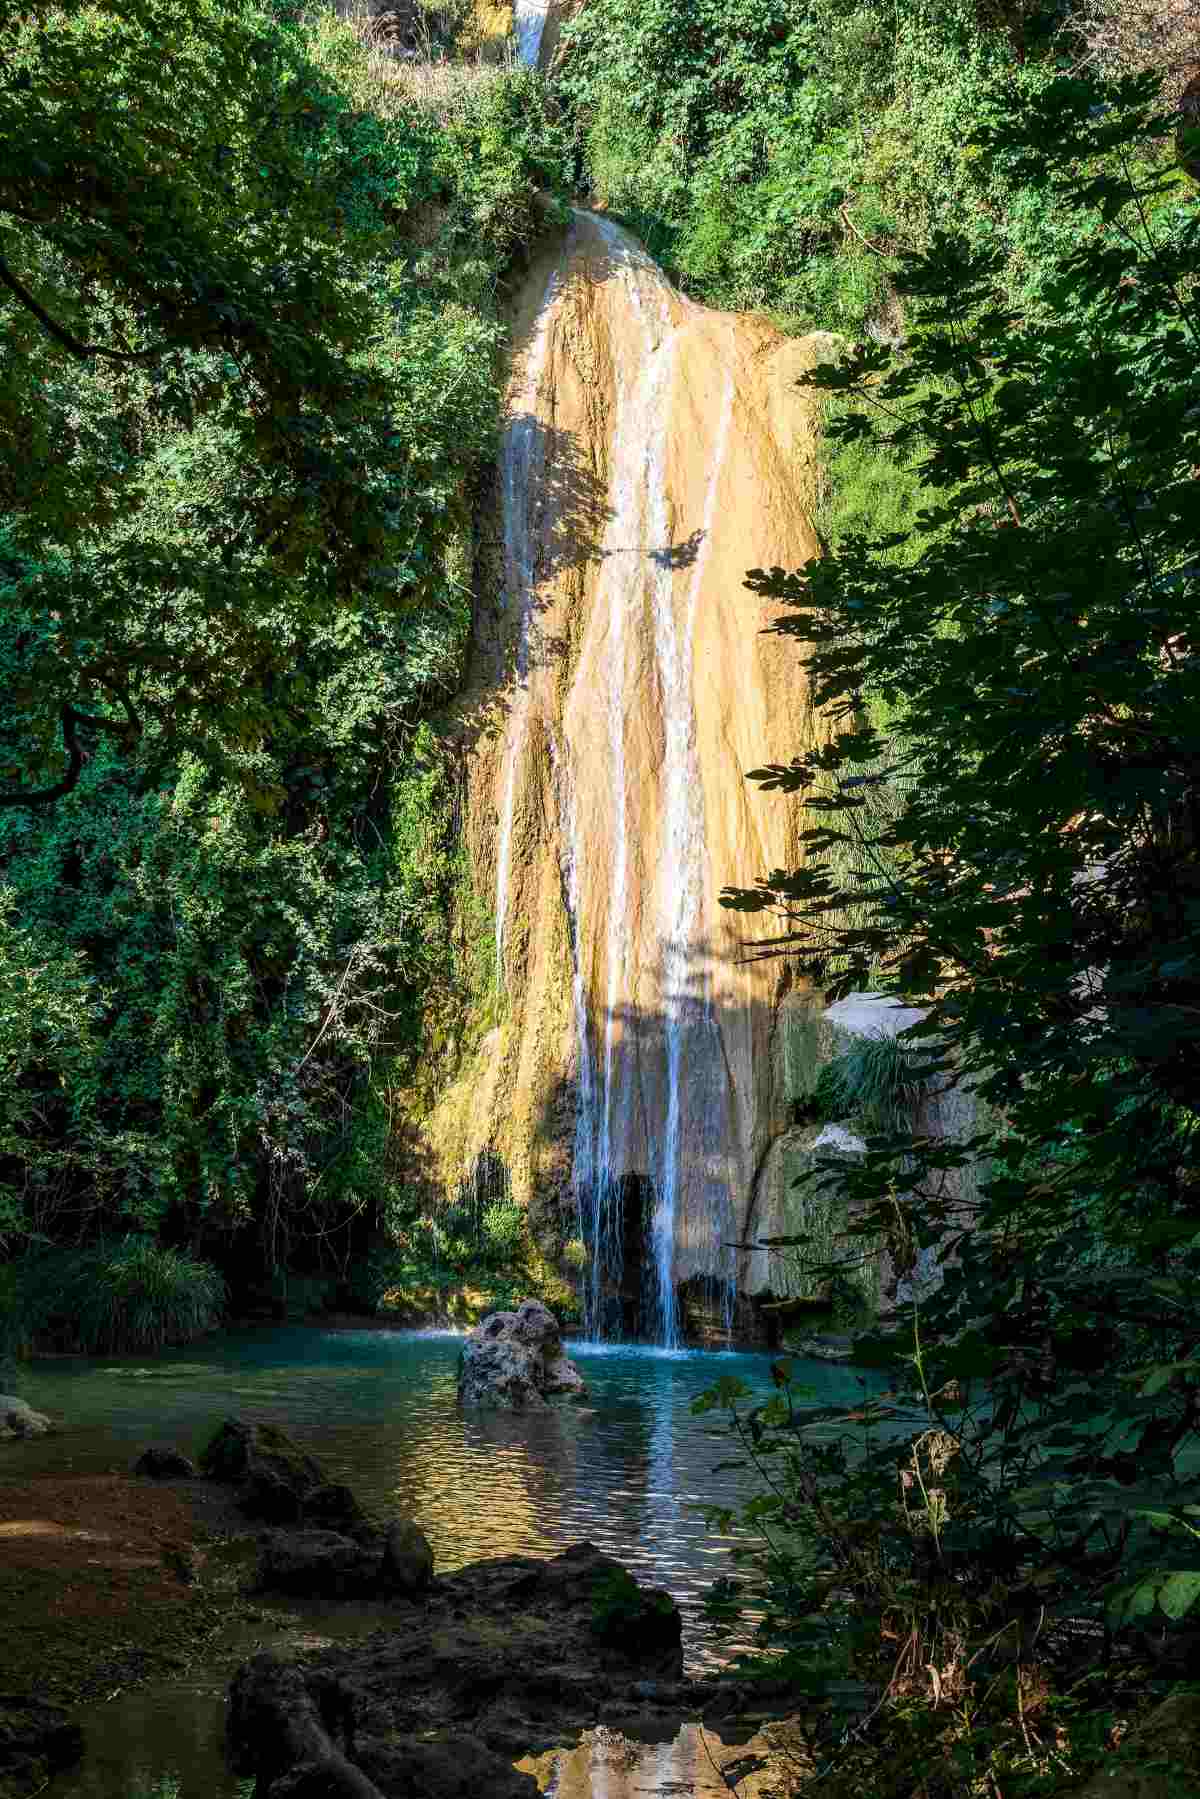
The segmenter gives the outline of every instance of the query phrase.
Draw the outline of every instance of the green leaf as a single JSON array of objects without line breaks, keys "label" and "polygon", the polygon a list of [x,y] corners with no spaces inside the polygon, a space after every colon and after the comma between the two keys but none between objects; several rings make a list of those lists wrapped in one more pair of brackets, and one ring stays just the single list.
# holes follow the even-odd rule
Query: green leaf
[{"label": "green leaf", "polygon": [[1176,1620],[1186,1615],[1200,1600],[1200,1570],[1174,1572],[1163,1583],[1158,1592],[1158,1604],[1167,1617]]}]

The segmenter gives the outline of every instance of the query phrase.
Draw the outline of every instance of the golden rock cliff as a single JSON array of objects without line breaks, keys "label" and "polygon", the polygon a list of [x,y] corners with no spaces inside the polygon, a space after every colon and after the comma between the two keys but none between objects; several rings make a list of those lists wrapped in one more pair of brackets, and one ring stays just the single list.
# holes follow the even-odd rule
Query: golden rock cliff
[{"label": "golden rock cliff", "polygon": [[644,1274],[629,1266],[643,1241],[658,1335],[672,1340],[676,1286],[698,1274],[723,1282],[736,1272],[730,1244],[753,1227],[755,1182],[771,1140],[788,1123],[775,1034],[789,975],[783,965],[740,961],[745,923],[719,907],[720,890],[799,860],[800,808],[746,784],[747,769],[802,752],[819,733],[794,643],[766,633],[775,613],[742,585],[750,566],[798,566],[818,551],[809,516],[816,483],[813,403],[794,382],[826,349],[825,341],[786,339],[759,318],[719,314],[682,299],[631,237],[605,217],[581,213],[532,271],[518,302],[490,550],[477,587],[473,666],[462,709],[467,775],[463,825],[479,899],[491,909],[498,1022],[429,1119],[427,1138],[444,1181],[459,1179],[486,1149],[504,1158],[515,1195],[567,1237],[584,1228],[595,1288],[628,1295]]}]

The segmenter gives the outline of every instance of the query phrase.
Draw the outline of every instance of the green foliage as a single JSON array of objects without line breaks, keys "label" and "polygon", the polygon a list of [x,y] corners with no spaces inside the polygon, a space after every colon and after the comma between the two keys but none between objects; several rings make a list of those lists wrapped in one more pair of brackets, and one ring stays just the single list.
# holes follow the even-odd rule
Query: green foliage
[{"label": "green foliage", "polygon": [[[907,1039],[927,1076],[970,1085],[989,1124],[963,1145],[900,1127],[814,1176],[848,1195],[860,1237],[884,1236],[901,1271],[949,1239],[958,1255],[900,1330],[860,1340],[858,1358],[887,1370],[892,1391],[845,1414],[796,1411],[787,1392],[737,1426],[772,1478],[754,1513],[769,1537],[760,1561],[772,1641],[818,1689],[823,1655],[844,1653],[929,1793],[970,1791],[1002,1753],[1027,1792],[1048,1792],[1062,1771],[1014,1747],[1014,1718],[987,1709],[1012,1670],[1016,1702],[1036,1683],[1054,1704],[1119,1641],[1172,1674],[1194,1657],[1200,1590],[1198,1543],[1200,1207],[1194,1156],[1200,1122],[1200,829],[1197,812],[1200,544],[1200,205],[1169,175],[1148,179],[1149,146],[1160,138],[1153,82],[1060,81],[980,125],[972,150],[1019,182],[1040,170],[1058,251],[1027,309],[1013,309],[1003,257],[946,234],[903,265],[912,326],[904,354],[866,347],[813,381],[863,408],[833,427],[848,442],[878,432],[897,457],[916,455],[927,494],[915,556],[893,537],[844,537],[836,555],[796,573],[753,570],[748,585],[796,608],[782,628],[802,641],[815,697],[838,731],[829,747],[757,773],[764,787],[805,795],[814,815],[805,867],[725,896],[732,908],[784,921],[775,943],[836,996],[871,982],[928,1012]],[[948,1708],[976,1719],[947,1763]],[[869,712],[876,695],[889,709],[886,739]],[[874,1792],[900,1776],[876,1763]]]},{"label": "green foliage", "polygon": [[836,1120],[853,1119],[870,1133],[880,1134],[913,1128],[926,1088],[921,1074],[922,1055],[892,1035],[857,1039],[852,1046],[821,1069],[814,1098],[816,1107],[823,1116]]},{"label": "green foliage", "polygon": [[628,1639],[629,1632],[645,1620],[648,1613],[671,1614],[675,1605],[666,1591],[647,1591],[641,1588],[633,1577],[623,1568],[615,1568],[612,1573],[597,1580],[594,1585],[592,1595],[591,1630],[603,1640],[620,1642]]},{"label": "green foliage", "polygon": [[500,342],[496,291],[543,217],[537,191],[562,180],[563,140],[529,71],[500,71],[444,118],[396,99],[350,28],[325,9],[308,16],[234,0],[181,9],[170,0],[118,7],[72,3],[5,23],[0,138],[21,144],[0,184],[0,257],[17,281],[2,290],[7,358],[0,356],[0,763],[10,787],[50,781],[56,805],[1,808],[0,1249],[156,1230],[230,1260],[248,1280],[288,1263],[345,1280],[387,1205],[392,1079],[439,1066],[463,998],[483,977],[463,945],[464,859],[453,843],[458,776],[428,719],[459,682],[469,620],[470,488],[495,439]]},{"label": "green foliage", "polygon": [[927,245],[936,229],[956,224],[1002,253],[1010,292],[1025,293],[1055,242],[1056,219],[1035,176],[981,163],[968,141],[978,120],[1013,92],[1034,94],[1054,72],[1056,19],[1029,6],[996,7],[967,0],[899,0],[890,10],[857,0],[684,0],[593,0],[565,30],[569,51],[560,85],[576,119],[586,173],[603,202],[622,212],[684,284],[715,305],[775,309],[832,329],[892,336],[901,324],[891,284],[899,253]]},{"label": "green foliage", "polygon": [[[695,1414],[726,1410],[738,1463],[758,1471],[760,1489],[738,1516],[710,1507],[710,1521],[725,1533],[740,1525],[739,1575],[718,1582],[706,1608],[717,1635],[756,1636],[758,1648],[741,1654],[745,1672],[775,1680],[787,1677],[808,1770],[820,1768],[822,1790],[839,1799],[867,1792],[889,1799],[912,1793],[914,1782],[937,1799],[998,1789],[1047,1798],[1111,1761],[1112,1746],[1131,1720],[1171,1686],[1170,1669],[1155,1679],[1136,1658],[1105,1660],[1102,1633],[1079,1634],[1077,1605],[1060,1594],[1039,1556],[1041,1517],[1019,1485],[1030,1469],[1013,1417],[993,1410],[983,1393],[928,1391],[919,1338],[913,1354],[913,1393],[862,1397],[850,1407],[815,1406],[786,1361],[774,1365],[776,1395],[762,1404],[737,1380],[727,1379],[692,1403]],[[1137,1600],[1146,1621],[1160,1595],[1159,1624],[1194,1601],[1200,1578],[1182,1571]]]},{"label": "green foliage", "polygon": [[511,1202],[495,1202],[485,1207],[482,1218],[482,1233],[488,1255],[501,1262],[512,1257],[517,1250],[523,1237],[525,1217],[521,1208]]},{"label": "green foliage", "polygon": [[90,1355],[157,1350],[167,1345],[187,1343],[219,1326],[227,1297],[224,1280],[213,1265],[143,1238],[128,1237],[123,1242],[76,1250],[32,1251],[6,1270],[7,1324],[18,1343],[36,1341],[70,1352]]}]

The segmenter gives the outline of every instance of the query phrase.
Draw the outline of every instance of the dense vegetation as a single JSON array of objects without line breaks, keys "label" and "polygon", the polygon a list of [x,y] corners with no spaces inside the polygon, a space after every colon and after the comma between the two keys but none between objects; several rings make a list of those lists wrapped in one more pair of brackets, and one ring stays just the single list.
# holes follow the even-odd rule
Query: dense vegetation
[{"label": "dense vegetation", "polygon": [[9,150],[0,179],[0,581],[0,674],[5,690],[0,808],[0,1247],[9,1256],[126,1237],[201,1250],[250,1283],[294,1268],[349,1283],[388,1202],[385,1077],[418,1047],[423,1012],[459,979],[445,915],[457,869],[441,842],[454,776],[424,720],[456,688],[469,618],[472,487],[493,442],[499,384],[498,286],[540,222],[536,194],[562,183],[563,146],[532,76],[498,68],[431,104],[397,88],[334,14],[226,1],[76,4],[7,15],[0,61],[0,134]]},{"label": "dense vegetation", "polygon": [[[756,772],[763,788],[805,793],[816,815],[804,868],[773,872],[726,903],[778,923],[760,953],[789,953],[834,995],[871,984],[928,1009],[908,1038],[919,1079],[967,1084],[976,1095],[980,1134],[966,1146],[918,1135],[901,1107],[874,1119],[861,1164],[831,1163],[814,1178],[850,1191],[854,1238],[884,1241],[902,1270],[930,1245],[954,1254],[940,1291],[905,1306],[896,1328],[859,1342],[858,1359],[888,1369],[892,1391],[853,1416],[806,1413],[782,1368],[779,1399],[736,1422],[740,1440],[770,1481],[753,1514],[768,1538],[758,1563],[768,1642],[813,1694],[838,1677],[879,1709],[880,1726],[813,1738],[831,1792],[1054,1792],[1116,1745],[1127,1717],[1196,1666],[1200,1604],[1200,1195],[1195,1174],[1200,1112],[1200,640],[1200,197],[1177,165],[1154,76],[1105,84],[1059,75],[974,130],[983,178],[1039,181],[1057,236],[1018,309],[1003,255],[947,230],[903,259],[893,278],[909,320],[902,348],[863,344],[813,377],[832,396],[857,402],[829,427],[843,442],[877,438],[928,497],[909,538],[846,534],[833,557],[802,571],[752,571],[748,585],[795,608],[779,628],[801,640],[816,696],[841,726],[832,748]],[[962,1169],[983,1158],[984,1179],[964,1197]]]},{"label": "dense vegetation", "polygon": [[[729,902],[778,926],[763,953],[788,955],[831,992],[881,985],[930,1011],[901,1052],[866,1049],[826,1074],[820,1103],[868,1130],[868,1154],[816,1177],[850,1184],[864,1241],[886,1241],[897,1267],[952,1239],[946,1284],[858,1352],[889,1370],[891,1392],[848,1418],[806,1411],[785,1367],[773,1404],[735,1418],[740,1444],[765,1474],[750,1592],[725,1591],[715,1609],[759,1606],[764,1649],[823,1711],[804,1771],[845,1794],[1045,1794],[1085,1774],[1200,1647],[1200,1313],[1200,734],[1200,220],[1197,142],[1173,107],[1200,65],[1192,12],[1154,0],[895,0],[588,0],[568,27],[551,85],[523,70],[383,65],[333,13],[246,0],[64,0],[0,22],[0,1247],[5,1338],[105,1351],[185,1338],[248,1299],[509,1297],[545,1276],[502,1181],[488,1178],[435,1217],[395,1176],[396,1094],[419,1093],[491,977],[453,826],[459,779],[437,722],[460,677],[468,628],[475,487],[492,449],[503,344],[497,300],[553,195],[575,185],[622,213],[694,294],[845,333],[845,355],[816,379],[829,411],[828,560],[805,571],[756,571],[754,591],[788,603],[818,697],[842,727],[834,748],[759,776],[813,806],[808,862]],[[971,1084],[982,1129],[967,1147],[914,1135],[911,1094],[944,1079]],[[983,1163],[980,1205],[963,1208],[965,1158]]]}]

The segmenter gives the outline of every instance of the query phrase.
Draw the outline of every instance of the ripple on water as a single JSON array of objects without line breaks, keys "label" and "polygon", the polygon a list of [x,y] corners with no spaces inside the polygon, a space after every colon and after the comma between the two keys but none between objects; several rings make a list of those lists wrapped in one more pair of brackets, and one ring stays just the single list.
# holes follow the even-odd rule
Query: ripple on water
[{"label": "ripple on water", "polygon": [[[710,1503],[736,1508],[751,1492],[744,1470],[713,1468],[728,1456],[728,1442],[717,1416],[693,1417],[691,1402],[721,1375],[733,1374],[764,1396],[772,1389],[768,1356],[574,1343],[569,1348],[584,1363],[592,1401],[586,1408],[524,1415],[461,1412],[455,1401],[460,1336],[453,1332],[318,1331],[295,1328],[240,1332],[158,1357],[149,1380],[138,1361],[45,1360],[22,1367],[23,1397],[63,1421],[62,1434],[21,1445],[24,1469],[87,1472],[125,1465],[148,1440],[173,1440],[195,1455],[221,1417],[232,1411],[284,1426],[375,1508],[408,1511],[424,1526],[443,1571],[480,1559],[519,1553],[546,1555],[586,1537],[630,1566],[640,1579],[669,1587],[682,1607],[688,1663],[693,1672],[712,1665],[718,1654],[704,1632],[701,1604],[705,1588],[727,1567],[730,1544],[709,1532],[698,1508]],[[167,1773],[178,1778],[179,1799],[231,1799],[238,1790],[221,1763],[223,1692],[200,1681],[124,1694],[88,1721],[91,1750],[78,1773],[55,1783],[55,1799],[112,1799]],[[670,1745],[616,1745],[599,1734],[543,1771],[559,1799],[587,1793],[621,1796],[691,1781],[694,1794],[708,1793],[709,1749],[693,1734]],[[816,1398],[834,1404],[860,1398],[859,1378],[847,1369],[814,1362],[802,1371]]]},{"label": "ripple on water", "polygon": [[[448,1331],[314,1330],[291,1328],[240,1332],[158,1358],[148,1381],[144,1362],[57,1360],[29,1363],[23,1380],[30,1403],[64,1418],[64,1434],[27,1447],[26,1466],[98,1468],[121,1464],[146,1439],[174,1439],[194,1455],[220,1417],[233,1410],[287,1427],[373,1506],[411,1513],[427,1531],[443,1570],[486,1557],[517,1553],[546,1554],[586,1537],[629,1564],[641,1578],[671,1587],[684,1613],[687,1651],[693,1667],[711,1659],[702,1628],[701,1599],[730,1547],[706,1529],[700,1505],[738,1506],[751,1491],[744,1470],[713,1471],[729,1449],[719,1416],[693,1417],[690,1404],[721,1375],[735,1375],[764,1397],[771,1385],[769,1357],[732,1351],[664,1350],[648,1345],[571,1343],[568,1350],[584,1364],[592,1401],[586,1408],[537,1414],[463,1413],[454,1402],[460,1334]],[[803,1375],[822,1401],[852,1400],[861,1394],[858,1377],[847,1369],[814,1362]]]}]

